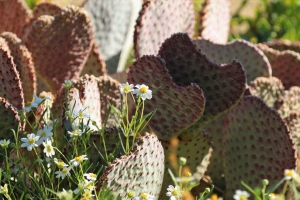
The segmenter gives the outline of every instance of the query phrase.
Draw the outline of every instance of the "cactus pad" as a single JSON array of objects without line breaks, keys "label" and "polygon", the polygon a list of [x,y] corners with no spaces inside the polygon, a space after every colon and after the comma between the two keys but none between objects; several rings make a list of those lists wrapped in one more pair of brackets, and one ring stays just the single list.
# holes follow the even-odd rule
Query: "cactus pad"
[{"label": "cactus pad", "polygon": [[19,73],[21,81],[24,94],[24,100],[25,102],[32,101],[33,95],[37,93],[36,92],[37,87],[36,78],[34,66],[32,59],[31,54],[26,47],[22,42],[15,34],[8,32],[3,32],[0,36],[0,37],[4,38],[8,45],[14,62],[16,65],[17,70]]},{"label": "cactus pad", "polygon": [[291,87],[289,90],[285,91],[281,98],[278,99],[278,103],[281,103],[281,106],[278,108],[276,108],[281,116],[284,118],[288,117],[292,112],[300,110],[300,87],[294,86],[295,87]]},{"label": "cactus pad", "polygon": [[242,65],[234,59],[230,64],[221,66],[211,61],[204,55],[200,51],[186,34],[178,33],[167,39],[161,47],[159,54],[166,62],[167,68],[175,83],[180,86],[185,86],[191,83],[196,83],[203,90],[206,101],[204,114],[202,118],[184,132],[181,137],[190,137],[190,135],[196,134],[210,121],[224,113],[237,103],[241,98],[244,92],[246,83],[245,71],[243,70]]},{"label": "cactus pad", "polygon": [[18,37],[21,37],[22,35],[23,30],[25,26],[29,21],[31,17],[31,13],[24,0],[6,0],[4,1],[0,1],[0,18],[1,24],[0,29],[0,33],[7,31],[15,33]]},{"label": "cactus pad", "polygon": [[227,44],[223,45],[217,44],[201,38],[193,40],[197,47],[201,49],[201,52],[205,55],[211,60],[217,63],[230,63],[234,59],[239,60],[243,66],[246,72],[247,82],[248,84],[256,78],[259,77],[270,77],[272,72],[270,62],[269,64],[268,58],[264,55],[262,51],[251,43],[244,40],[237,40]]},{"label": "cactus pad", "polygon": [[132,18],[134,4],[137,3],[132,0],[121,1],[117,0],[104,1],[88,0],[82,5],[87,11],[91,18],[95,32],[95,41],[106,63],[109,74],[110,73],[116,72],[121,52],[129,31],[133,32],[132,28],[134,25]]},{"label": "cactus pad", "polygon": [[200,13],[200,19],[199,36],[206,39],[210,40],[216,43],[224,44],[226,43],[228,39],[229,29],[230,17],[231,19],[230,12],[230,0],[205,0],[202,6],[202,9]]},{"label": "cactus pad", "polygon": [[288,117],[285,118],[285,120],[287,123],[290,129],[292,137],[293,140],[296,145],[298,156],[299,158],[300,152],[300,119],[300,113],[297,109],[297,111],[290,113]]},{"label": "cactus pad", "polygon": [[182,131],[190,126],[194,123],[201,117],[204,110],[205,99],[202,90],[195,84],[189,84],[185,87],[176,85],[173,81],[169,74],[165,63],[161,58],[153,56],[143,56],[134,63],[131,66],[128,73],[128,82],[134,84],[145,84],[152,90],[159,88],[155,94],[154,92],[152,99],[145,102],[145,113],[148,113],[156,109],[158,109],[148,124],[153,128],[158,138],[170,140],[169,139],[178,135]]},{"label": "cactus pad", "polygon": [[86,74],[93,75],[97,77],[102,76],[107,74],[107,71],[105,67],[105,63],[99,51],[98,52],[98,48],[94,43],[88,58],[81,73],[81,77],[82,76]]},{"label": "cactus pad", "polygon": [[274,108],[277,106],[275,105],[278,100],[282,96],[284,92],[284,88],[282,82],[278,79],[274,77],[267,78],[265,77],[260,77],[251,82],[250,87],[249,87],[251,95],[256,96],[262,99],[269,107]]},{"label": "cactus pad", "polygon": [[270,48],[267,46],[262,44],[258,44],[260,45],[257,45],[264,53],[268,58],[272,68],[272,76],[279,78],[282,82],[286,90],[293,86],[300,86],[300,55],[297,53],[289,50],[280,52],[280,51]]},{"label": "cactus pad", "polygon": [[174,1],[156,0],[152,0],[148,1],[144,1],[143,7],[139,15],[135,29],[134,38],[134,45],[135,55],[137,58],[146,55],[157,55],[159,48],[164,41],[166,39],[176,32],[184,32],[188,33],[191,38],[194,34],[194,27],[195,23],[194,16],[194,9],[192,0],[178,0]]},{"label": "cactus pad", "polygon": [[173,138],[168,141],[162,141],[163,146],[165,154],[165,170],[164,179],[161,195],[159,199],[164,199],[165,195],[165,191],[167,191],[167,187],[174,184],[169,173],[167,172],[169,168],[177,178],[179,169],[178,161],[181,156],[187,159],[186,165],[183,168],[183,175],[186,176],[188,172],[192,173],[196,182],[200,181],[210,162],[210,158],[212,154],[211,139],[205,132],[201,131],[192,141],[181,141],[180,138]]},{"label": "cactus pad", "polygon": [[256,97],[250,96],[245,96],[238,104],[227,113],[224,123],[223,151],[224,159],[224,164],[226,184],[226,199],[231,199],[234,193],[238,189],[244,189],[240,182],[243,181],[253,188],[255,186],[259,185],[263,179],[268,179],[271,186],[281,180],[285,169],[294,169],[296,166],[296,156],[294,146],[287,126],[276,111],[268,107],[263,101]]},{"label": "cactus pad", "polygon": [[149,194],[154,196],[154,199],[158,199],[159,194],[161,190],[164,173],[164,151],[161,144],[158,140],[156,136],[152,135],[146,135],[137,141],[133,149],[130,153],[120,158],[115,159],[105,170],[103,175],[98,182],[98,187],[103,189],[108,188],[110,189],[111,193],[115,195],[115,200],[124,199],[127,197],[127,193],[131,191],[135,193],[135,197],[145,192]]},{"label": "cactus pad", "polygon": [[78,8],[74,6],[68,6],[53,17],[46,15],[41,16],[34,22],[25,38],[25,44],[32,53],[33,59],[35,64],[36,70],[40,77],[44,79],[47,84],[50,88],[52,93],[56,93],[62,83],[67,79],[77,78],[82,70],[91,48],[92,40],[92,26],[86,12],[82,8]]},{"label": "cactus pad", "polygon": [[273,40],[275,41],[271,41],[264,43],[262,44],[264,44],[271,48],[281,51],[288,50],[294,51],[298,53],[300,53],[300,43],[299,41],[295,41],[291,42],[293,41],[283,40]]},{"label": "cactus pad", "polygon": [[23,109],[24,105],[24,100],[23,91],[19,74],[13,61],[13,57],[11,56],[9,48],[7,44],[4,39],[0,36],[0,78],[1,82],[0,87],[0,97],[4,98],[16,108],[20,110]]}]

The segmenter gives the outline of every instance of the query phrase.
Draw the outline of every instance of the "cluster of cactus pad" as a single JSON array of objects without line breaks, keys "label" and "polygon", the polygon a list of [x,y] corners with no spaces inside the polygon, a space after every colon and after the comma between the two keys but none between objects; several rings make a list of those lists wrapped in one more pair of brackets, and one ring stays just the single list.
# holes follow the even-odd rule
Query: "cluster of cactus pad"
[{"label": "cluster of cactus pad", "polygon": [[[220,194],[227,199],[231,199],[236,189],[242,189],[241,179],[252,187],[259,185],[262,179],[268,179],[272,185],[281,179],[284,169],[297,169],[296,156],[300,148],[300,81],[300,48],[298,43],[289,43],[278,41],[261,44],[254,44],[240,39],[227,44],[230,17],[229,10],[229,0],[205,0],[199,16],[200,26],[194,38],[195,14],[192,0],[167,1],[163,0],[130,0],[126,1],[110,0],[88,0],[80,7],[43,3],[37,4],[33,11],[29,10],[23,0],[0,1],[0,81],[0,139],[14,139],[11,129],[18,130],[22,135],[26,127],[17,111],[23,109],[27,102],[32,101],[33,94],[48,90],[54,98],[52,110],[54,117],[63,120],[61,126],[69,128],[64,109],[85,109],[98,127],[104,130],[108,153],[116,152],[116,159],[105,168],[98,182],[97,189],[107,188],[119,199],[123,199],[130,190],[138,194],[146,191],[157,199],[165,199],[166,188],[173,182],[167,171],[169,167],[175,174],[178,169],[177,158],[187,157],[187,170],[195,174],[194,179],[199,182],[204,176],[207,184],[214,184]],[[150,133],[143,133],[130,152],[125,155],[116,145],[121,130],[116,124],[114,116],[109,116],[105,127],[104,123],[109,109],[109,102],[119,109],[123,102],[119,90],[119,80],[126,80],[131,84],[147,84],[151,90],[157,89],[152,99],[145,102],[145,113],[157,110],[149,123]],[[104,151],[99,132],[95,131],[88,142],[88,156],[96,169],[106,164],[96,151]],[[136,61],[125,71],[126,60],[133,41]],[[65,79],[72,80],[72,86],[67,94],[63,86]],[[60,147],[66,146],[66,142],[61,135]],[[193,192],[199,192],[200,188],[195,188]],[[59,126],[58,133],[64,134]]]}]

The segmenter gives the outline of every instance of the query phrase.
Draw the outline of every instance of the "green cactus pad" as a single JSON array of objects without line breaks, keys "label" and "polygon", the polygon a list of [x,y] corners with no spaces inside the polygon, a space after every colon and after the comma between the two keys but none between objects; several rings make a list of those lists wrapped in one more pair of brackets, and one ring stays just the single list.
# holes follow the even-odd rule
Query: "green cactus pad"
[{"label": "green cactus pad", "polygon": [[284,169],[294,169],[296,166],[296,155],[294,146],[287,126],[276,111],[268,107],[263,101],[256,97],[252,96],[245,96],[237,105],[228,112],[224,121],[223,151],[224,159],[224,165],[226,185],[226,199],[231,199],[237,189],[244,190],[244,188],[241,184],[242,180],[252,188],[261,184],[262,179],[268,179],[271,185],[278,183],[283,177]]},{"label": "green cactus pad", "polygon": [[279,103],[282,105],[278,108],[277,109],[280,115],[284,118],[288,117],[292,112],[300,110],[300,87],[294,86],[295,87],[291,87],[289,90],[285,91],[281,98],[278,99],[278,103]]},{"label": "green cactus pad", "polygon": [[[116,0],[104,1],[86,0],[83,6],[89,14],[91,18],[95,32],[95,41],[103,57],[106,62],[106,66],[109,73],[113,73],[117,71],[118,64],[122,50],[124,46],[131,46],[132,42],[128,44],[126,44],[126,40],[130,39],[132,41],[133,29],[134,25],[134,21],[137,17],[137,12],[134,4],[140,4],[138,0],[128,0],[124,1]],[[130,35],[130,38],[127,37]]]},{"label": "green cactus pad", "polygon": [[31,17],[31,12],[29,8],[27,6],[24,0],[6,0],[4,1],[0,1],[0,18],[1,24],[0,29],[0,33],[7,31],[15,33],[18,37],[21,37],[22,35],[23,30],[25,26],[29,21]]},{"label": "green cactus pad", "polygon": [[204,127],[203,131],[206,131],[211,138],[212,142],[213,153],[210,159],[210,163],[205,174],[209,176],[212,180],[213,185],[222,190],[225,190],[226,188],[224,173],[223,160],[223,146],[222,142],[223,132],[223,121],[225,117],[226,114],[224,114],[219,117],[215,119],[208,124]]},{"label": "green cactus pad", "polygon": [[223,44],[225,44],[228,40],[229,28],[231,16],[230,13],[230,0],[205,0],[202,6],[202,9],[200,13],[200,17],[199,36],[206,39],[210,40],[216,43]]},{"label": "green cactus pad", "polygon": [[270,64],[267,57],[263,53],[261,50],[251,43],[244,40],[236,40],[225,45],[222,45],[211,42],[211,41],[199,38],[193,40],[197,47],[201,49],[201,52],[205,55],[211,60],[217,63],[230,63],[234,59],[239,60],[243,66],[246,72],[247,82],[248,84],[256,78],[259,77],[270,77],[272,72]]},{"label": "green cactus pad", "polygon": [[185,137],[189,139],[199,132],[207,123],[224,113],[236,104],[242,97],[245,89],[246,83],[245,71],[244,71],[242,66],[238,61],[234,60],[230,64],[221,66],[211,61],[197,49],[195,45],[188,36],[187,34],[179,33],[174,35],[164,42],[158,54],[166,61],[166,66],[175,83],[180,86],[185,86],[191,83],[195,83],[200,86],[203,90],[206,101],[205,108],[202,118],[189,128],[182,133],[181,137]]},{"label": "green cactus pad", "polygon": [[256,45],[261,49],[268,58],[272,68],[272,76],[279,78],[282,82],[286,90],[293,86],[300,86],[300,55],[297,53],[289,50],[280,52],[280,51],[270,48],[268,46],[261,44]]},{"label": "green cactus pad", "polygon": [[[84,76],[79,78],[73,81],[72,87],[70,88],[69,92],[68,109],[72,111],[74,108],[73,112],[75,111],[84,110],[84,112],[88,114],[91,119],[94,120],[99,128],[103,125],[102,124],[100,113],[101,108],[100,101],[100,95],[98,87],[97,78],[96,79],[93,75],[91,76],[86,75]],[[97,127],[93,127],[94,130],[97,130]]]},{"label": "green cactus pad", "polygon": [[143,56],[134,63],[131,66],[128,73],[128,82],[134,84],[146,84],[151,90],[158,89],[157,92],[152,95],[152,99],[145,102],[145,114],[155,110],[156,112],[148,124],[152,127],[159,139],[164,139],[168,140],[171,138],[176,136],[200,119],[204,110],[205,99],[202,90],[195,84],[190,84],[185,87],[176,85],[170,76],[165,63],[161,58],[153,56]]},{"label": "green cactus pad", "polygon": [[293,41],[283,40],[276,40],[274,41],[270,41],[262,44],[268,45],[267,46],[269,47],[280,51],[289,50],[294,51],[298,53],[300,53],[300,43],[299,41],[295,41],[291,42]]},{"label": "green cactus pad", "polygon": [[282,83],[278,78],[274,77],[267,78],[265,77],[260,77],[251,82],[249,89],[251,94],[251,95],[256,96],[262,99],[269,107],[274,108],[277,106],[275,105],[278,100],[282,96],[284,92],[284,88]]},{"label": "green cactus pad", "polygon": [[146,135],[139,140],[129,154],[116,159],[105,169],[103,175],[98,182],[97,187],[103,189],[108,187],[117,200],[125,199],[127,197],[127,193],[131,191],[134,192],[135,196],[138,196],[142,193],[147,193],[154,196],[154,199],[158,199],[161,189],[163,180],[164,172],[164,151],[161,144],[155,135]]},{"label": "green cactus pad", "polygon": [[0,87],[0,97],[4,98],[16,108],[20,110],[23,109],[24,105],[24,100],[23,91],[20,78],[19,73],[16,69],[16,66],[13,61],[13,57],[11,56],[9,48],[7,44],[4,39],[0,36],[0,78],[1,82]]},{"label": "green cactus pad", "polygon": [[107,73],[107,71],[105,67],[105,63],[101,56],[100,51],[99,53],[98,48],[94,43],[88,58],[83,69],[81,73],[81,77],[82,76],[86,74],[97,76],[95,77],[106,75]]},{"label": "green cactus pad", "polygon": [[24,101],[27,102],[31,102],[33,99],[33,94],[36,94],[36,90],[37,86],[35,71],[34,66],[32,59],[31,54],[26,47],[22,42],[15,34],[8,32],[3,32],[0,36],[0,37],[4,38],[8,45],[14,62],[16,65],[17,70],[19,73],[21,81],[24,94]]},{"label": "green cactus pad", "polygon": [[180,138],[173,138],[168,141],[162,141],[162,145],[164,149],[165,157],[165,169],[164,180],[159,200],[160,199],[165,199],[165,193],[169,185],[174,185],[174,184],[169,173],[167,172],[169,168],[175,176],[178,177],[179,166],[178,162],[180,157],[183,157],[187,159],[186,165],[184,165],[183,174],[185,177],[187,171],[191,173],[196,182],[200,181],[210,162],[210,158],[212,155],[211,140],[210,136],[203,131],[202,131],[191,141],[181,141]]},{"label": "green cactus pad", "polygon": [[137,58],[146,55],[155,55],[157,54],[162,43],[169,37],[173,34],[179,32],[184,32],[188,33],[191,38],[194,34],[194,27],[195,23],[193,1],[191,0],[178,0],[174,1],[156,0],[151,0],[149,1],[144,1],[143,7],[141,11],[135,27],[134,38],[134,45],[135,55]]},{"label": "green cactus pad", "polygon": [[91,48],[92,40],[92,26],[87,14],[83,9],[73,6],[68,6],[53,17],[46,15],[41,16],[33,23],[27,36],[25,36],[25,44],[32,53],[32,55],[38,75],[45,81],[54,95],[64,81],[63,80],[77,78],[82,70]]}]

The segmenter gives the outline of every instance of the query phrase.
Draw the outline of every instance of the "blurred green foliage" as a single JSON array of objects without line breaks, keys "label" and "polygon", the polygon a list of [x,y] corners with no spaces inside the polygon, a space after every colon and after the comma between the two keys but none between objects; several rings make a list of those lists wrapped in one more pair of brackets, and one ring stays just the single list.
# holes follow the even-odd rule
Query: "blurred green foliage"
[{"label": "blurred green foliage", "polygon": [[243,17],[241,12],[246,4],[249,3],[249,0],[243,0],[243,1],[236,13],[232,16],[231,25],[232,27],[239,26],[246,23],[247,27],[242,33],[231,33],[231,39],[238,38],[242,38],[248,40],[252,42],[263,42],[272,40],[277,39],[286,39],[295,41],[300,40],[300,0],[260,0],[259,4],[255,10],[255,16],[250,18],[251,17]]},{"label": "blurred green foliage", "polygon": [[36,4],[38,1],[39,0],[25,0],[27,4],[30,9],[33,9]]}]

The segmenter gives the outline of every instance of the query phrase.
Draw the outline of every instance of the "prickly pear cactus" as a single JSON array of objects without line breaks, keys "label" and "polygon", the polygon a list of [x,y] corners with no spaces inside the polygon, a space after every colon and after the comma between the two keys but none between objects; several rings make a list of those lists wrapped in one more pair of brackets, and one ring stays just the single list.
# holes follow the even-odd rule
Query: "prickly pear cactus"
[{"label": "prickly pear cactus", "polygon": [[199,36],[202,36],[201,37],[220,44],[225,44],[228,40],[229,28],[231,16],[230,15],[230,0],[205,0],[203,3],[201,12],[200,13],[200,19]]},{"label": "prickly pear cactus", "polygon": [[230,63],[234,59],[239,60],[243,66],[243,67],[246,72],[247,82],[248,84],[256,78],[259,77],[270,77],[272,73],[271,66],[267,58],[261,50],[251,43],[244,40],[236,40],[232,42],[223,45],[215,43],[205,39],[198,38],[193,40],[197,47],[201,49],[201,52],[205,55],[211,60],[217,63]]},{"label": "prickly pear cactus", "polygon": [[288,117],[293,111],[298,111],[300,108],[300,87],[295,86],[293,87],[292,87],[288,90],[284,91],[284,94],[277,100],[281,102],[282,102],[281,105],[278,110],[279,114],[284,118]]},{"label": "prickly pear cactus", "polygon": [[245,89],[246,83],[246,77],[242,65],[238,61],[234,60],[229,65],[219,65],[211,61],[204,55],[201,52],[186,34],[178,33],[173,35],[164,42],[159,51],[159,56],[166,61],[166,66],[175,83],[181,86],[185,86],[191,83],[196,83],[203,90],[206,101],[205,110],[201,118],[189,128],[182,132],[182,137],[191,138],[199,132],[205,125],[231,108],[241,99]]},{"label": "prickly pear cactus", "polygon": [[238,104],[227,113],[224,125],[224,135],[223,140],[224,152],[223,150],[226,187],[226,198],[231,199],[234,193],[238,189],[244,189],[240,182],[241,180],[248,184],[252,188],[260,184],[262,179],[268,179],[271,185],[282,179],[282,175],[285,169],[294,169],[296,166],[296,158],[295,149],[287,126],[283,120],[275,110],[269,108],[263,101],[256,97],[252,96],[245,96]]},{"label": "prickly pear cactus", "polygon": [[162,43],[169,37],[173,34],[179,32],[186,32],[191,38],[194,34],[194,25],[195,25],[193,0],[178,0],[174,1],[156,0],[149,0],[144,2],[143,7],[140,13],[135,27],[134,38],[134,45],[135,55],[137,58],[146,55],[155,55],[157,54]]},{"label": "prickly pear cactus", "polygon": [[115,199],[119,200],[127,198],[128,192],[134,192],[135,196],[138,196],[142,193],[147,193],[154,196],[154,199],[158,199],[161,190],[164,173],[164,151],[162,146],[156,136],[152,135],[146,135],[139,139],[136,143],[133,149],[130,153],[114,160],[109,166],[105,168],[104,173],[98,182],[97,187],[102,189],[109,188],[111,192],[115,197]]},{"label": "prickly pear cactus", "polygon": [[29,21],[31,17],[31,12],[29,8],[27,6],[25,1],[23,0],[7,0],[5,1],[0,1],[0,18],[1,24],[0,29],[0,33],[7,31],[15,33],[19,38],[22,36],[22,33],[25,26]]},{"label": "prickly pear cactus", "polygon": [[128,82],[134,84],[147,84],[151,90],[159,88],[151,100],[145,102],[145,112],[148,113],[156,109],[157,109],[155,114],[148,124],[153,128],[159,139],[164,139],[168,140],[173,137],[174,137],[200,119],[204,110],[205,101],[202,90],[195,84],[188,84],[188,86],[179,86],[174,83],[166,67],[166,63],[161,58],[153,56],[143,56],[131,65],[128,74]]},{"label": "prickly pear cactus", "polygon": [[24,96],[24,101],[27,102],[31,102],[33,98],[33,94],[36,94],[37,85],[36,80],[36,76],[34,66],[32,59],[31,54],[23,43],[15,34],[8,32],[3,32],[0,36],[0,37],[4,38],[8,45],[10,50],[11,55],[13,58],[14,63],[16,64],[16,68],[19,73],[23,90]]},{"label": "prickly pear cactus", "polygon": [[178,161],[180,157],[185,157],[187,160],[185,167],[183,169],[183,176],[186,177],[188,172],[192,174],[196,182],[200,181],[210,163],[210,159],[212,155],[211,140],[210,136],[203,131],[202,130],[193,140],[189,141],[183,141],[179,138],[173,138],[168,141],[162,141],[163,146],[165,155],[165,169],[164,180],[159,200],[160,199],[166,199],[165,193],[169,185],[174,185],[174,184],[169,173],[167,172],[169,168],[175,176],[178,177],[178,173],[179,169]]},{"label": "prickly pear cactus", "polygon": [[286,90],[293,86],[300,86],[300,54],[297,53],[289,50],[280,52],[280,51],[270,48],[268,46],[261,44],[256,45],[261,49],[268,58],[272,67],[272,76],[279,78],[282,82]]},{"label": "prickly pear cactus", "polygon": [[114,0],[104,0],[100,1],[96,0],[86,0],[83,6],[84,8],[89,14],[92,20],[95,33],[95,42],[99,48],[99,50],[103,56],[105,60],[107,68],[109,73],[113,73],[117,71],[119,60],[122,53],[123,48],[130,48],[132,42],[128,44],[127,40],[132,40],[133,33],[134,21],[137,17],[137,13],[141,6],[136,5],[141,4],[141,0],[128,0],[124,1]]},{"label": "prickly pear cactus", "polygon": [[81,8],[73,6],[68,6],[60,11],[59,13],[54,16],[42,15],[32,25],[29,32],[25,37],[25,44],[32,53],[33,58],[38,75],[43,78],[51,90],[54,95],[60,87],[64,80],[79,77],[92,46],[92,26],[87,13]]},{"label": "prickly pear cactus", "polygon": [[300,152],[300,119],[300,112],[297,110],[287,115],[289,116],[285,118],[285,120],[287,123],[290,129],[292,137],[293,140],[296,145],[298,156],[299,158]]},{"label": "prickly pear cactus", "polygon": [[4,39],[0,36],[0,80],[3,80],[2,81],[0,85],[0,97],[4,98],[16,108],[20,110],[23,109],[24,105],[24,100],[23,91],[20,78],[19,73],[16,69],[16,65],[13,61],[13,57],[12,57],[8,46]]},{"label": "prickly pear cactus", "polygon": [[264,43],[262,43],[273,49],[275,49],[281,51],[287,50],[296,51],[294,52],[300,53],[300,43],[299,41],[295,41],[291,42],[293,41],[283,40],[273,40],[275,41],[271,41]]},{"label": "prickly pear cactus", "polygon": [[258,78],[251,82],[249,89],[251,94],[251,95],[256,96],[262,99],[266,104],[272,108],[274,108],[276,107],[276,103],[278,103],[278,98],[279,100],[282,96],[284,92],[284,88],[282,83],[278,78],[274,77],[267,78],[265,77],[258,77]]}]

